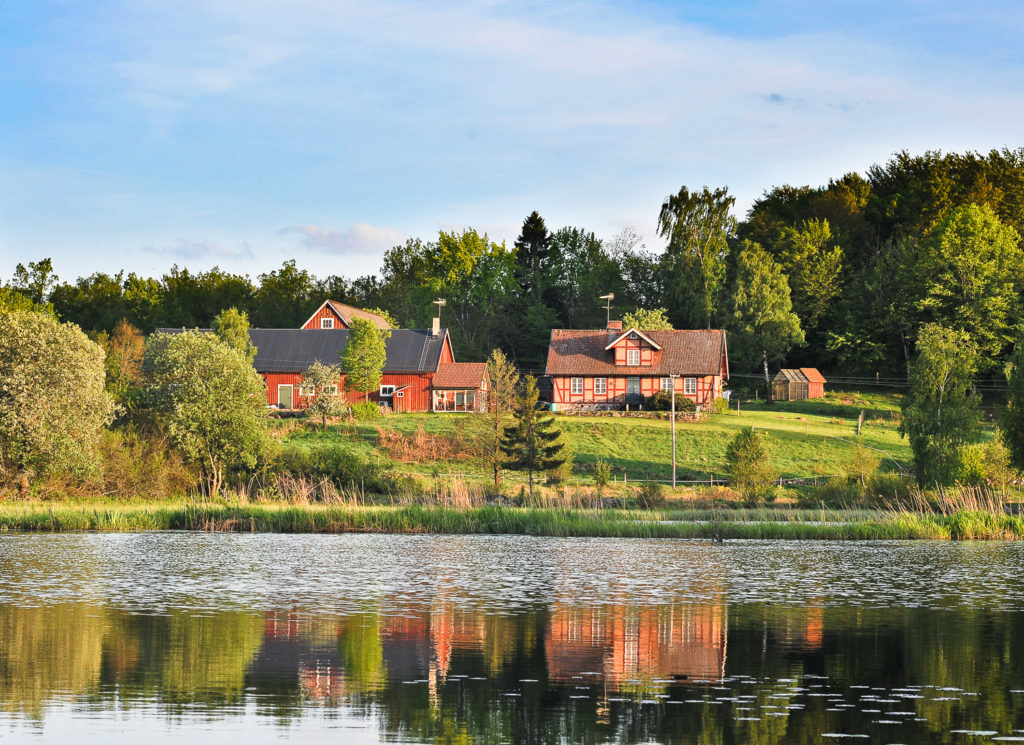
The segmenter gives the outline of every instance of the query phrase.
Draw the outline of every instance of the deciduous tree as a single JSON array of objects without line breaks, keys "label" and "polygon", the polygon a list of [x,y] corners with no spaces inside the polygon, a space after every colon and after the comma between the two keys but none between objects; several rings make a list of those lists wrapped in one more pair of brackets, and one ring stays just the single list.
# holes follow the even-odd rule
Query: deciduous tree
[{"label": "deciduous tree", "polygon": [[104,352],[98,345],[87,338],[77,326],[60,323],[51,316],[40,313],[15,311],[0,315],[0,480],[17,481],[24,490],[34,477],[56,472],[85,473],[97,467],[96,448],[105,426],[110,423],[114,410],[113,400],[104,388]]},{"label": "deciduous tree", "polygon": [[306,398],[308,403],[306,410],[308,416],[320,418],[323,432],[327,430],[327,418],[340,416],[345,410],[345,400],[340,393],[338,382],[342,373],[340,366],[328,365],[316,361],[303,373],[302,380],[303,394]]},{"label": "deciduous tree", "polygon": [[675,324],[684,328],[699,326],[710,328],[720,288],[725,275],[725,264],[729,238],[735,234],[737,220],[729,213],[735,202],[725,187],[711,191],[706,185],[701,192],[690,192],[684,185],[676,195],[670,195],[663,203],[659,217],[658,234],[668,240],[662,263],[665,296]]},{"label": "deciduous tree", "polygon": [[353,317],[349,330],[349,338],[345,348],[341,355],[341,367],[346,377],[346,387],[350,390],[365,394],[378,390],[386,360],[386,342],[391,334],[390,330],[378,329],[372,321]]},{"label": "deciduous tree", "polygon": [[745,241],[741,246],[738,258],[737,273],[732,292],[731,304],[726,321],[734,342],[730,346],[736,355],[751,362],[760,362],[764,373],[766,389],[770,386],[769,364],[782,359],[793,346],[803,343],[804,337],[798,317],[793,313],[788,282],[780,267],[758,244]]},{"label": "deciduous tree", "polygon": [[1002,430],[1004,441],[1008,450],[1011,464],[1020,472],[1024,473],[1024,336],[1018,340],[1007,366],[1008,392],[1008,405],[1004,417]]},{"label": "deciduous tree", "polygon": [[496,493],[500,486],[500,475],[505,462],[504,454],[501,447],[504,430],[515,405],[516,391],[520,381],[519,373],[501,350],[494,349],[487,362],[489,389],[487,393],[486,425],[481,436],[482,450],[486,461],[493,472],[494,486]]},{"label": "deciduous tree", "polygon": [[755,503],[773,500],[775,485],[778,475],[772,463],[772,450],[765,434],[757,434],[752,427],[741,430],[728,444],[726,450],[726,458],[732,488],[743,496],[747,501]]},{"label": "deciduous tree", "polygon": [[257,351],[250,338],[249,331],[250,326],[247,313],[232,307],[219,312],[214,318],[211,325],[214,332],[224,343],[241,354],[251,363],[255,358]]},{"label": "deciduous tree", "polygon": [[622,320],[624,329],[628,329],[633,328],[644,331],[665,330],[673,330],[673,326],[669,321],[667,317],[667,310],[663,308],[648,309],[640,308],[635,311],[625,314]]},{"label": "deciduous tree", "polygon": [[147,367],[151,372],[157,419],[163,424],[172,443],[201,470],[205,490],[210,496],[221,492],[228,469],[255,467],[267,444],[266,387],[262,379],[242,353],[222,342],[215,334],[197,331],[187,331],[173,334],[157,334],[150,338],[147,348]]},{"label": "deciduous tree", "polygon": [[899,432],[908,438],[913,452],[917,479],[921,486],[952,483],[960,469],[962,448],[977,439],[980,419],[979,399],[971,380],[976,369],[977,347],[965,332],[928,323],[922,328],[917,341],[917,357],[912,365],[910,389],[903,402],[903,417]]}]

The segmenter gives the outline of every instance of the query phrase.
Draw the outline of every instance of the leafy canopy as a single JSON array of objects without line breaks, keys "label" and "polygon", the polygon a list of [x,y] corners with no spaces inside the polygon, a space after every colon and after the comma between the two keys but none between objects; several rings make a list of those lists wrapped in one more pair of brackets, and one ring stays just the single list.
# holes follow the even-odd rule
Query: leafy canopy
[{"label": "leafy canopy", "polygon": [[650,309],[640,308],[624,315],[622,321],[624,329],[634,328],[642,331],[665,330],[673,330],[673,325],[669,322],[666,308],[660,308]]},{"label": "leafy canopy", "polygon": [[386,359],[386,341],[391,335],[390,330],[378,329],[372,321],[353,317],[349,330],[349,338],[346,346],[341,355],[341,367],[346,377],[346,385],[350,390],[367,394],[379,388]]}]

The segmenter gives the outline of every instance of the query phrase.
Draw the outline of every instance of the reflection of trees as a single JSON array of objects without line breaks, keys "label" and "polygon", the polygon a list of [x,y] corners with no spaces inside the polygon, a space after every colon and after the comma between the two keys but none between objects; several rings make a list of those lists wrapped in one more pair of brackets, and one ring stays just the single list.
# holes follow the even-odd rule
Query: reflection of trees
[{"label": "reflection of trees", "polygon": [[[310,706],[339,707],[374,718],[384,737],[414,740],[548,742],[563,741],[812,743],[837,723],[864,730],[871,717],[850,710],[839,720],[822,699],[783,694],[793,686],[809,687],[821,679],[856,700],[849,686],[866,684],[890,688],[910,683],[953,686],[984,695],[949,704],[913,698],[899,704],[929,720],[918,725],[919,740],[948,741],[950,728],[1013,730],[1024,726],[1024,698],[1005,691],[1024,687],[1024,615],[966,610],[811,608],[763,605],[684,604],[641,606],[624,603],[586,608],[566,601],[509,615],[473,611],[441,598],[429,610],[368,607],[343,617],[316,617],[298,610],[271,614],[222,613],[201,617],[178,611],[164,616],[139,616],[76,603],[34,608],[0,606],[0,697],[6,710],[40,718],[52,699],[69,693],[99,702],[150,699],[177,711],[182,704],[205,704],[212,709],[244,701],[250,690],[259,711],[286,721]],[[658,696],[678,700],[724,695],[713,688],[719,683],[757,695],[749,706],[804,704],[784,717],[737,721],[739,703],[669,705]],[[736,683],[736,674],[750,675],[757,683]]]}]

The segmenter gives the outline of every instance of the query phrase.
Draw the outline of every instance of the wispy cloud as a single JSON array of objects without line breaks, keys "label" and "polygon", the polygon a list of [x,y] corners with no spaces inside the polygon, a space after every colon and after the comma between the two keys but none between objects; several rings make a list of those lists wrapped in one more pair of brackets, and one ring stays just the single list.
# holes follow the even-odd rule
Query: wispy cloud
[{"label": "wispy cloud", "polygon": [[378,255],[389,248],[401,243],[404,239],[401,233],[392,229],[379,227],[364,223],[358,223],[342,231],[330,228],[324,228],[314,225],[283,227],[278,233],[282,235],[296,234],[301,236],[301,245],[307,249],[341,255]]},{"label": "wispy cloud", "polygon": [[204,261],[223,259],[251,259],[254,253],[250,245],[244,242],[232,246],[208,240],[196,240],[179,238],[176,243],[162,246],[147,245],[142,248],[145,252],[163,255],[183,260]]}]

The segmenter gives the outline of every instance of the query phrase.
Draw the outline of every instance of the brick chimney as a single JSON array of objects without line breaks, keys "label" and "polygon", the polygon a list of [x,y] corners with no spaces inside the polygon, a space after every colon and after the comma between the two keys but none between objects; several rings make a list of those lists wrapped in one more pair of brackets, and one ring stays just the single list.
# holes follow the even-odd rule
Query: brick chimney
[{"label": "brick chimney", "polygon": [[612,331],[623,331],[623,325],[621,320],[610,320],[607,326],[607,330]]}]

